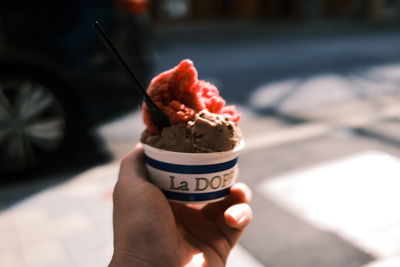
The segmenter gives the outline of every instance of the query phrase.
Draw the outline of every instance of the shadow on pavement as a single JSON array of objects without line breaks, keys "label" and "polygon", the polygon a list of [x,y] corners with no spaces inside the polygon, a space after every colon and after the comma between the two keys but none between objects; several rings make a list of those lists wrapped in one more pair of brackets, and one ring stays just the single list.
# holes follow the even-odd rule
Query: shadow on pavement
[{"label": "shadow on pavement", "polygon": [[109,162],[112,158],[111,154],[103,149],[103,146],[100,141],[96,136],[91,136],[88,134],[83,134],[79,140],[79,144],[75,143],[64,150],[61,156],[53,160],[47,165],[39,168],[29,173],[8,175],[0,180],[0,212],[6,209],[16,203],[25,199],[38,192],[65,182],[73,178],[78,174],[92,167]]}]

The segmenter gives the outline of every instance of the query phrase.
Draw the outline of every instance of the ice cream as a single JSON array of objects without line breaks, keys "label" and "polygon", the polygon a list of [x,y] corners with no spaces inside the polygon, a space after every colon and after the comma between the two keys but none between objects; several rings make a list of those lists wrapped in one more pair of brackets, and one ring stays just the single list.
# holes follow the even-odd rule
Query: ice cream
[{"label": "ice cream", "polygon": [[185,59],[175,67],[160,74],[153,79],[148,87],[147,91],[151,98],[164,114],[166,114],[171,124],[171,126],[160,129],[152,122],[147,105],[143,103],[143,119],[147,128],[143,133],[140,142],[165,150],[190,153],[218,152],[231,150],[240,143],[242,137],[239,129],[237,125],[240,119],[240,115],[234,106],[226,106],[225,100],[219,95],[219,91],[214,85],[203,80],[199,80],[197,71],[194,66],[192,61]]},{"label": "ice cream", "polygon": [[194,118],[184,123],[173,124],[169,127],[165,127],[160,134],[153,134],[146,130],[142,135],[142,142],[161,149],[173,151],[190,153],[203,152],[218,152],[231,150],[240,142],[241,138],[240,132],[235,123],[231,120],[229,116],[211,113],[206,110],[202,110],[194,116]]}]

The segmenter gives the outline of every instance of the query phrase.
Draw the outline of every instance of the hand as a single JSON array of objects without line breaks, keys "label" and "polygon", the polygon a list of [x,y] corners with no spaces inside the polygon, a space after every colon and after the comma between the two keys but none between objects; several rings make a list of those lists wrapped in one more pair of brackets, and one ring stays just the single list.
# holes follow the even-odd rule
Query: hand
[{"label": "hand", "polygon": [[114,253],[109,267],[142,266],[224,266],[229,253],[238,240],[245,227],[252,219],[252,211],[248,204],[251,197],[251,190],[245,184],[237,184],[232,187],[230,195],[222,201],[208,204],[184,204],[169,202],[160,190],[148,181],[143,159],[143,149],[139,144],[121,163],[119,177],[115,187],[113,196],[114,206],[113,214],[114,236]]}]

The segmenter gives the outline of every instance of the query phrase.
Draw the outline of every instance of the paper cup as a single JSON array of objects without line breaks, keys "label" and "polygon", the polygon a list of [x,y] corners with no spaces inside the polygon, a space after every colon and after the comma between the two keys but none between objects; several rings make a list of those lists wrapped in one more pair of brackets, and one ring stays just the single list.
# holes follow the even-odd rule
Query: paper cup
[{"label": "paper cup", "polygon": [[169,151],[160,149],[144,144],[145,160],[147,169],[152,183],[162,190],[165,195],[170,201],[188,203],[206,203],[219,201],[229,194],[231,186],[235,183],[239,173],[238,166],[238,156],[244,145],[243,141],[232,150],[223,152],[203,153],[186,153]]}]

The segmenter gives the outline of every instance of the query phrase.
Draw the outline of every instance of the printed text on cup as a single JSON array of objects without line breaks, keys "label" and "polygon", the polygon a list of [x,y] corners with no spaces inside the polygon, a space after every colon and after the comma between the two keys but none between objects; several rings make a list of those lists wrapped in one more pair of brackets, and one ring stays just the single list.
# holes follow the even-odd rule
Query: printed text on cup
[{"label": "printed text on cup", "polygon": [[[213,176],[212,178],[201,177],[197,177],[193,179],[196,181],[192,184],[194,187],[194,191],[202,191],[206,190],[210,188],[214,190],[221,188],[223,188],[231,184],[231,182],[233,178],[234,171],[230,171],[230,172],[220,175]],[[169,190],[170,189],[182,191],[188,191],[193,190],[190,186],[189,182],[187,181],[182,181],[178,183],[175,180],[175,176],[169,176],[170,182]]]}]

